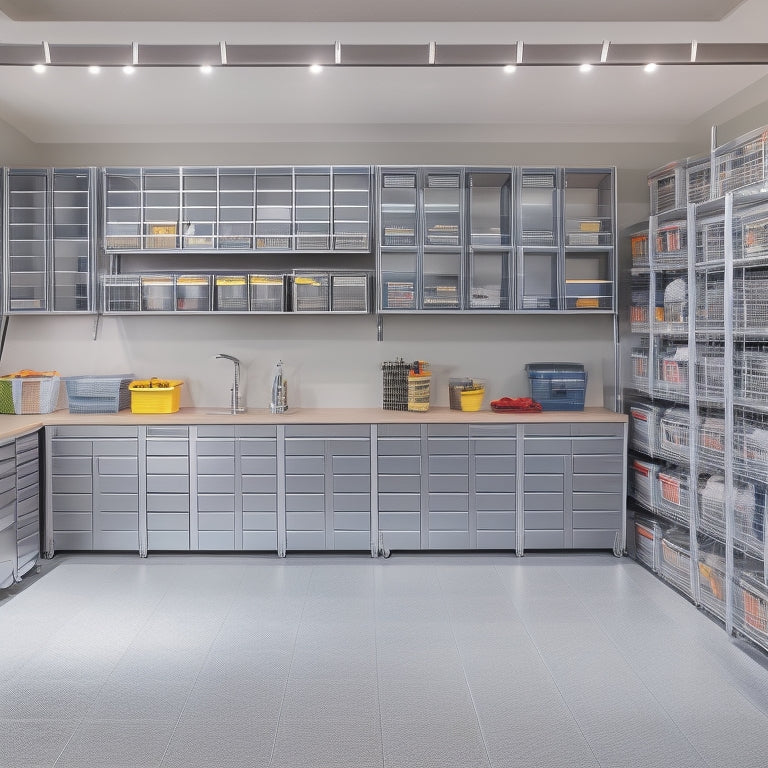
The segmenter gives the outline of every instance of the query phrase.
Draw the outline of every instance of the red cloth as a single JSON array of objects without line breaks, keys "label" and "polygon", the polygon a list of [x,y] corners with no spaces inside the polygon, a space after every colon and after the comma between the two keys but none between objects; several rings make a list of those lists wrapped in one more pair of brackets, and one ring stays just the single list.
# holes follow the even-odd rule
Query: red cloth
[{"label": "red cloth", "polygon": [[503,397],[490,403],[493,410],[521,412],[542,412],[542,404],[530,398],[525,397],[517,398]]}]

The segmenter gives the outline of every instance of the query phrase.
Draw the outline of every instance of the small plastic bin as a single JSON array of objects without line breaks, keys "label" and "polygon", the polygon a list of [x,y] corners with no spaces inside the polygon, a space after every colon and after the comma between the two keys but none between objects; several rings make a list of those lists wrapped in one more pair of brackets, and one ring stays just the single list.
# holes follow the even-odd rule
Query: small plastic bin
[{"label": "small plastic bin", "polygon": [[530,363],[525,365],[529,377],[530,393],[531,398],[541,403],[543,410],[583,411],[584,407],[587,379],[587,375],[582,364],[572,363]]},{"label": "small plastic bin", "polygon": [[153,379],[149,380],[134,380],[129,385],[131,396],[131,412],[136,413],[166,414],[178,412],[180,404],[181,387],[184,381],[178,380]]},{"label": "small plastic bin", "polygon": [[0,413],[21,415],[49,413],[56,410],[59,398],[60,376],[14,376],[0,377]]},{"label": "small plastic bin", "polygon": [[470,412],[480,410],[485,394],[485,384],[484,380],[469,378],[451,378],[449,381],[449,404],[451,409]]},{"label": "small plastic bin", "polygon": [[131,396],[128,386],[133,378],[133,374],[121,375],[83,376],[64,377],[70,413],[115,413],[130,406]]}]

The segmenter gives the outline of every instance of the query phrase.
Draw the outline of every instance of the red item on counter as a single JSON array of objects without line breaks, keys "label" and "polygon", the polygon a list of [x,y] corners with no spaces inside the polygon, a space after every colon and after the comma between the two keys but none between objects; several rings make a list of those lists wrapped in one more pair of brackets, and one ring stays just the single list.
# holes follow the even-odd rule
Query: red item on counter
[{"label": "red item on counter", "polygon": [[515,398],[503,397],[497,400],[491,401],[490,405],[492,410],[498,412],[517,412],[521,413],[532,412],[542,412],[542,404],[528,397]]}]

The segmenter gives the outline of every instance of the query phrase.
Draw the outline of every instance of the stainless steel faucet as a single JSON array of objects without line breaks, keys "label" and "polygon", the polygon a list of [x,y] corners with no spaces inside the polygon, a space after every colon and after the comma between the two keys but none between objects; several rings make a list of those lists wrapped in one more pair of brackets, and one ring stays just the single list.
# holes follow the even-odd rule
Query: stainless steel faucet
[{"label": "stainless steel faucet", "polygon": [[233,385],[231,389],[231,400],[230,409],[232,414],[244,413],[246,409],[241,403],[240,392],[240,360],[233,356],[221,353],[216,356],[216,359],[226,359],[234,362],[234,374]]}]

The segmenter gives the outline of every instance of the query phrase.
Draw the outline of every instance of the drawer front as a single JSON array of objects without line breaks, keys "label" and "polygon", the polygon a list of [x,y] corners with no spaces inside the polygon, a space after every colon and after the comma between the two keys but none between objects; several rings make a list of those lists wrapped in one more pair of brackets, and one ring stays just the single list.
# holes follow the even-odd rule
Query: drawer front
[{"label": "drawer front", "polygon": [[333,507],[334,511],[345,512],[365,512],[369,514],[371,505],[369,493],[333,493]]},{"label": "drawer front", "polygon": [[325,425],[287,425],[285,428],[285,438],[300,438],[305,437],[329,439],[327,438],[346,437],[352,438],[359,437],[365,438],[370,436],[370,424],[329,424]]},{"label": "drawer front", "polygon": [[524,508],[526,513],[530,510],[557,511],[561,516],[564,509],[564,494],[555,492],[544,492],[540,493],[532,492],[526,492],[524,495]]},{"label": "drawer front", "polygon": [[92,441],[83,439],[81,440],[74,439],[70,440],[62,439],[60,440],[54,439],[52,443],[52,455],[55,457],[80,456],[86,456],[90,458],[92,454]]},{"label": "drawer front", "polygon": [[400,530],[389,530],[382,532],[382,540],[384,547],[394,551],[409,551],[421,549],[421,540],[419,531]]},{"label": "drawer front", "polygon": [[16,481],[17,480],[15,472],[4,477],[0,477],[0,495],[10,492],[12,499],[15,498]]},{"label": "drawer front", "polygon": [[39,494],[35,494],[17,503],[17,520],[21,520],[26,515],[32,513],[36,514],[39,512],[40,502]]},{"label": "drawer front", "polygon": [[420,514],[417,512],[383,512],[379,510],[379,529],[383,531],[399,531],[420,532]]},{"label": "drawer front", "polygon": [[353,531],[361,531],[370,532],[370,513],[362,511],[335,511],[333,517],[333,527],[335,531],[340,531],[344,530]]},{"label": "drawer front", "polygon": [[275,511],[244,511],[243,516],[243,529],[253,531],[276,531],[277,527],[277,519]]},{"label": "drawer front", "polygon": [[469,458],[465,455],[444,455],[436,456],[430,455],[428,459],[429,474],[462,474],[467,475],[469,471]]},{"label": "drawer front", "polygon": [[275,512],[277,508],[277,498],[275,494],[269,494],[249,493],[243,495],[242,502],[243,512],[251,512],[255,513],[266,512]]},{"label": "drawer front", "polygon": [[286,513],[286,529],[292,531],[325,531],[325,522],[323,513],[319,512],[307,512],[293,511]]},{"label": "drawer front", "polygon": [[421,452],[421,439],[415,439],[405,438],[399,439],[395,438],[385,439],[380,438],[377,443],[377,450],[379,457],[386,456],[420,456]]},{"label": "drawer front", "polygon": [[466,474],[460,475],[430,475],[428,479],[429,492],[458,493],[468,493],[469,487],[469,480]]},{"label": "drawer front", "polygon": [[209,494],[234,494],[235,490],[235,479],[233,475],[204,475],[197,478],[197,487],[198,493]]},{"label": "drawer front", "polygon": [[478,517],[481,511],[511,511],[516,509],[516,497],[515,493],[478,493],[475,498],[476,503],[475,505],[478,512]]},{"label": "drawer front", "polygon": [[37,451],[39,445],[38,434],[36,431],[35,433],[21,437],[16,438],[16,454],[18,455],[28,451]]},{"label": "drawer front", "polygon": [[514,493],[516,490],[516,476],[513,474],[479,474],[475,476],[475,490],[479,493],[491,493],[495,492],[508,493]]},{"label": "drawer front", "polygon": [[483,530],[490,531],[497,530],[506,531],[515,530],[516,522],[516,516],[514,512],[506,511],[479,511],[477,514],[477,525],[478,531]]},{"label": "drawer front", "polygon": [[469,443],[467,439],[459,438],[429,438],[427,447],[430,458],[439,455],[468,455],[469,451]]},{"label": "drawer front", "polygon": [[[132,545],[137,547],[138,517],[138,513],[135,508],[133,511],[115,512],[105,515],[97,515],[94,524],[94,535],[99,531],[103,532],[126,531],[133,533],[133,538]],[[94,547],[98,542],[94,538]]]},{"label": "drawer front", "polygon": [[573,472],[576,474],[616,474],[621,475],[624,469],[625,463],[623,455],[603,455],[581,454],[573,456]]},{"label": "drawer front", "polygon": [[242,493],[271,494],[275,494],[277,490],[277,478],[273,475],[244,475],[242,478]]},{"label": "drawer front", "polygon": [[468,514],[465,512],[436,512],[430,511],[428,520],[429,530],[434,531],[446,530],[451,531],[468,531]]},{"label": "drawer front", "polygon": [[325,465],[324,456],[305,456],[287,456],[285,459],[285,467],[286,475],[311,475],[309,474],[323,475],[325,471]]},{"label": "drawer front", "polygon": [[325,535],[324,531],[300,531],[288,530],[286,533],[286,548],[290,551],[320,551],[325,550]]},{"label": "drawer front", "polygon": [[189,550],[189,534],[185,531],[161,530],[150,530],[148,533],[148,550],[159,551],[167,550],[174,551],[185,551]]},{"label": "drawer front", "polygon": [[189,515],[186,513],[147,513],[147,527],[149,531],[182,531],[187,532],[189,529]]},{"label": "drawer front", "polygon": [[206,439],[202,440],[198,440],[196,446],[196,452],[198,457],[234,457],[235,453],[235,444],[234,440],[227,440],[223,439],[215,440]]},{"label": "drawer front", "polygon": [[429,493],[428,500],[430,515],[431,517],[432,511],[447,511],[468,512],[468,494],[456,493]]},{"label": "drawer front", "polygon": [[336,530],[333,534],[333,548],[337,551],[366,551],[371,548],[370,537],[370,530],[359,531],[354,530]]},{"label": "drawer front", "polygon": [[146,444],[146,450],[147,456],[188,456],[189,450],[189,444],[188,440],[181,439],[175,440],[147,439]]},{"label": "drawer front", "polygon": [[92,491],[92,476],[90,475],[54,475],[52,478],[52,488],[54,495],[63,494],[90,494]]},{"label": "drawer front", "polygon": [[82,425],[59,425],[51,428],[55,437],[84,438],[92,439],[99,438],[138,438],[138,428],[133,426],[104,426]]},{"label": "drawer front", "polygon": [[285,487],[287,493],[302,494],[323,494],[325,487],[325,476],[321,474],[319,475],[288,475],[285,479]]},{"label": "drawer front", "polygon": [[189,462],[187,456],[148,456],[146,460],[147,474],[185,475],[189,473]]},{"label": "drawer front", "polygon": [[379,493],[378,507],[380,512],[419,512],[421,507],[421,498],[420,494],[397,493]]},{"label": "drawer front", "polygon": [[346,456],[334,455],[331,462],[333,474],[340,474],[351,475],[355,474],[362,475],[370,475],[371,471],[371,463],[369,453],[362,456]]},{"label": "drawer front", "polygon": [[524,516],[525,531],[546,530],[551,530],[564,531],[564,516],[563,512],[553,511],[530,511],[526,509]]},{"label": "drawer front", "polygon": [[96,470],[99,473],[105,475],[131,475],[138,478],[138,460],[135,456],[117,457],[109,457],[99,456],[95,458]]},{"label": "drawer front", "polygon": [[573,516],[573,525],[574,529],[611,529],[615,531],[619,530],[620,526],[620,514],[614,511],[574,511]]},{"label": "drawer front", "polygon": [[407,475],[403,476],[393,475],[378,475],[378,490],[382,493],[412,493],[416,494],[420,493],[421,487],[421,477],[418,475]]},{"label": "drawer front", "polygon": [[482,439],[475,439],[471,442],[475,455],[498,455],[515,456],[516,452],[516,439],[494,438],[484,438]]},{"label": "drawer front", "polygon": [[527,492],[543,492],[558,493],[562,494],[564,491],[564,475],[560,474],[550,475],[545,474],[529,475],[524,475],[524,490]]},{"label": "drawer front", "polygon": [[235,434],[240,438],[276,438],[277,430],[277,426],[267,425],[238,425],[235,429]]},{"label": "drawer front", "polygon": [[112,512],[133,512],[138,511],[138,493],[113,493],[111,494],[99,494],[95,500],[95,504],[99,513]]},{"label": "drawer front", "polygon": [[370,453],[371,451],[370,438],[365,439],[333,439],[328,441],[328,449],[331,455],[343,457],[365,457],[370,464]]},{"label": "drawer front", "polygon": [[429,549],[438,550],[449,550],[453,549],[460,550],[469,549],[470,544],[468,532],[450,531],[430,531],[428,535]]},{"label": "drawer front", "polygon": [[120,493],[129,493],[138,494],[138,477],[134,475],[98,475],[98,494],[105,495]]},{"label": "drawer front", "polygon": [[469,427],[469,436],[472,438],[502,438],[514,440],[517,435],[517,424],[471,424]]},{"label": "drawer front", "polygon": [[601,423],[597,422],[595,423],[573,423],[571,426],[571,434],[574,436],[588,436],[623,437],[624,431],[624,423],[606,422]]},{"label": "drawer front", "polygon": [[572,480],[573,486],[573,490],[577,492],[612,492],[621,493],[623,489],[623,480],[621,475],[609,474],[574,474]]},{"label": "drawer front", "polygon": [[571,452],[571,439],[554,438],[544,438],[526,439],[524,442],[524,452],[526,456],[543,455],[558,455],[556,454],[569,455]]},{"label": "drawer front", "polygon": [[147,438],[158,439],[172,439],[187,440],[189,436],[189,427],[181,425],[165,426],[157,425],[151,425],[146,428]]},{"label": "drawer front", "polygon": [[201,531],[234,531],[234,512],[220,512],[198,511],[198,529]]},{"label": "drawer front", "polygon": [[11,464],[15,464],[16,450],[16,446],[14,441],[0,445],[0,462],[8,461]]},{"label": "drawer front", "polygon": [[189,498],[187,494],[178,494],[148,493],[146,502],[148,512],[180,512],[189,513]]},{"label": "drawer front", "polygon": [[378,456],[378,471],[380,474],[403,475],[420,475],[421,471],[421,456]]},{"label": "drawer front", "polygon": [[242,439],[239,444],[241,456],[275,456],[277,452],[277,444],[276,440],[266,439]]},{"label": "drawer front", "polygon": [[469,434],[469,425],[461,424],[429,424],[427,427],[427,434],[428,438],[439,437],[441,438],[446,437],[468,438]]},{"label": "drawer front", "polygon": [[242,539],[243,550],[248,551],[276,551],[277,547],[277,535],[275,531],[247,530],[243,530]]},{"label": "drawer front", "polygon": [[533,530],[526,530],[524,536],[524,545],[526,549],[564,549],[565,545],[565,537],[563,531]]},{"label": "drawer front", "polygon": [[573,440],[573,454],[612,454],[618,456],[623,456],[623,440],[619,438],[604,438],[596,437],[594,438],[586,437]]},{"label": "drawer front", "polygon": [[411,437],[420,438],[421,432],[421,426],[418,424],[379,424],[377,427],[377,434],[380,439],[383,437]]},{"label": "drawer front", "polygon": [[332,482],[333,491],[337,493],[364,493],[369,494],[371,486],[370,475],[338,475],[334,474]]},{"label": "drawer front", "polygon": [[203,438],[230,438],[234,441],[235,433],[235,425],[201,425],[196,427],[198,439]]},{"label": "drawer front", "polygon": [[197,464],[198,476],[211,475],[234,475],[235,469],[235,462],[233,456],[222,457],[218,456],[206,456],[202,457],[198,457]]},{"label": "drawer front", "polygon": [[477,550],[516,550],[516,534],[514,530],[507,531],[497,530],[482,530],[477,532]]},{"label": "drawer front", "polygon": [[73,475],[92,475],[92,459],[90,453],[86,456],[53,456],[51,464],[52,476]]},{"label": "drawer front", "polygon": [[526,456],[524,460],[524,470],[526,474],[561,474],[567,471],[568,462],[572,459],[570,456]]},{"label": "drawer front", "polygon": [[475,471],[479,474],[510,474],[514,475],[516,472],[516,456],[512,455],[477,455],[475,458]]},{"label": "drawer front", "polygon": [[189,489],[189,479],[187,475],[148,475],[146,479],[146,485],[148,493],[177,493],[179,494],[188,493]]},{"label": "drawer front", "polygon": [[561,423],[547,424],[527,424],[523,425],[524,437],[533,436],[543,436],[568,437],[572,434],[571,429],[571,424],[566,422]]},{"label": "drawer front", "polygon": [[53,512],[53,526],[55,531],[71,531],[90,532],[92,529],[92,515],[90,511],[59,511],[58,509]]},{"label": "drawer front", "polygon": [[214,513],[218,512],[225,513],[234,513],[235,503],[234,494],[218,493],[208,493],[204,494],[199,494],[197,500],[198,513]]},{"label": "drawer front", "polygon": [[577,549],[612,549],[614,545],[616,533],[617,529],[602,530],[597,529],[593,530],[573,530],[573,548]]},{"label": "drawer front", "polygon": [[300,456],[318,456],[323,457],[325,454],[326,441],[319,439],[286,439],[285,444],[285,452],[287,457]]},{"label": "drawer front", "polygon": [[203,530],[198,532],[198,550],[209,551],[233,551],[235,547],[233,531]]},{"label": "drawer front", "polygon": [[325,507],[325,498],[323,494],[297,493],[286,493],[286,499],[285,503],[287,512],[323,512]]},{"label": "drawer front", "polygon": [[109,439],[95,439],[93,442],[93,452],[95,456],[138,456],[138,441],[134,439],[129,440]]},{"label": "drawer front", "polygon": [[52,506],[54,517],[60,512],[86,512],[90,517],[92,509],[92,495],[89,493],[85,494],[73,493],[58,493],[54,492],[52,498]]},{"label": "drawer front", "polygon": [[86,532],[80,531],[66,531],[54,530],[54,548],[61,551],[67,550],[92,551],[92,535],[90,531]]},{"label": "drawer front", "polygon": [[243,456],[241,459],[241,470],[244,475],[276,475],[277,467],[277,462],[275,456]]},{"label": "drawer front", "polygon": [[623,501],[624,497],[622,493],[573,493],[573,510],[579,510],[594,511],[603,510],[617,512],[622,511]]}]

